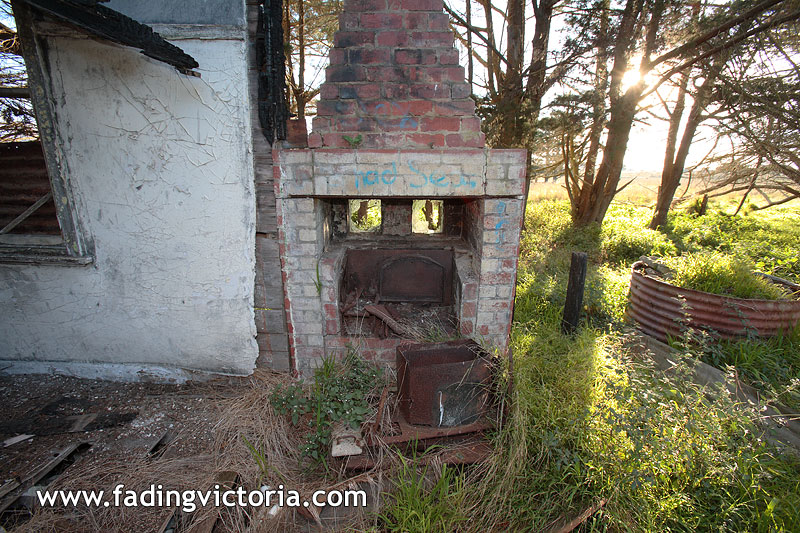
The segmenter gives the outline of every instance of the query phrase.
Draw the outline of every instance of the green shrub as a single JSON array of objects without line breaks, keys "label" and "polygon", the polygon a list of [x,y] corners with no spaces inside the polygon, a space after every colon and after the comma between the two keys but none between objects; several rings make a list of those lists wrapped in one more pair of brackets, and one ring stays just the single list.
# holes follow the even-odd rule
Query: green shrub
[{"label": "green shrub", "polygon": [[649,256],[664,257],[677,254],[677,250],[675,246],[663,233],[632,224],[628,220],[613,218],[604,223],[602,234],[602,255],[604,260],[613,264],[631,264],[644,255]]},{"label": "green shrub", "polygon": [[280,414],[289,416],[293,425],[307,424],[309,430],[301,450],[303,455],[311,460],[314,465],[321,465],[327,468],[327,457],[331,442],[331,432],[334,425],[339,422],[347,424],[355,429],[359,428],[370,409],[369,397],[382,381],[383,375],[379,368],[371,365],[351,349],[342,363],[338,362],[332,357],[327,357],[322,360],[322,365],[315,370],[313,384],[309,387],[303,387],[300,383],[274,389],[270,398],[273,408]]},{"label": "green shrub", "polygon": [[751,265],[744,261],[733,256],[716,253],[697,253],[667,259],[666,263],[674,270],[674,277],[670,282],[676,286],[716,294],[751,299],[766,299],[775,300],[789,297],[780,287],[757,275],[753,274]]},{"label": "green shrub", "polygon": [[759,271],[800,282],[800,226],[797,222],[800,212],[797,206],[788,205],[763,211],[756,211],[747,216],[740,215],[732,216],[716,209],[703,216],[697,217],[681,212],[670,213],[665,233],[675,244],[679,252],[699,252],[704,251],[733,252],[748,259]]}]

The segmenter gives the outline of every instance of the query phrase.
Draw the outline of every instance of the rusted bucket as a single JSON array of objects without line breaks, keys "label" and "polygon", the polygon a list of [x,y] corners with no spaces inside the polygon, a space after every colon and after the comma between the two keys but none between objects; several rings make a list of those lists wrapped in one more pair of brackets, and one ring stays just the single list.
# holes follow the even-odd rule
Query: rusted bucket
[{"label": "rusted bucket", "polygon": [[491,362],[488,354],[476,343],[470,340],[458,340],[444,343],[403,345],[397,348],[397,381],[400,413],[409,424],[439,427],[451,427],[475,422],[486,409],[488,398],[488,387],[491,375]]},{"label": "rusted bucket", "polygon": [[761,336],[773,336],[790,331],[800,322],[800,300],[770,300],[746,299],[723,296],[677,287],[643,272],[646,265],[640,261],[633,265],[627,314],[637,322],[640,329],[647,334],[665,342],[668,336],[679,337],[685,332],[687,327],[707,331],[717,338],[737,338],[752,333]]}]

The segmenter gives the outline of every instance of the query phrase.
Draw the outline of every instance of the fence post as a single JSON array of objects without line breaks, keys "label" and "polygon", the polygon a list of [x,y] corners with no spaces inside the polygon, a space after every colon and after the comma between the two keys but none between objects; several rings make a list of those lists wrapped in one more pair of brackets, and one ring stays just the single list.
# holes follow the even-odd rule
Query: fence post
[{"label": "fence post", "polygon": [[576,329],[579,321],[583,300],[585,282],[587,267],[587,254],[584,252],[572,252],[568,283],[561,327],[563,333],[573,334]]}]

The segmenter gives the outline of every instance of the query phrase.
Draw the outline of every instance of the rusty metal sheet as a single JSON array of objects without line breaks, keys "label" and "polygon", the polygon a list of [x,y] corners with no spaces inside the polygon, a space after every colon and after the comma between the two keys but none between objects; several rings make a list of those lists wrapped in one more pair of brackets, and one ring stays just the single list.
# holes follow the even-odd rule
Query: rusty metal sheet
[{"label": "rusty metal sheet", "polygon": [[444,343],[404,345],[397,348],[397,376],[400,414],[411,424],[441,427],[458,426],[475,422],[486,409],[489,393],[488,387],[491,375],[491,362],[488,355],[472,340],[459,340]]},{"label": "rusty metal sheet", "polygon": [[399,302],[423,302],[440,303],[444,302],[446,290],[445,285],[445,279],[446,267],[430,258],[419,254],[392,257],[382,262],[379,269],[378,296],[380,301]]},{"label": "rusty metal sheet", "polygon": [[642,331],[664,342],[668,336],[676,337],[682,335],[687,327],[707,331],[718,338],[736,338],[752,332],[760,336],[772,336],[789,331],[800,322],[800,300],[762,300],[737,298],[717,295],[689,289],[680,288],[643,273],[644,263],[637,262],[633,266],[627,314],[636,321]]},{"label": "rusty metal sheet", "polygon": [[454,263],[454,252],[449,249],[385,249],[352,249],[347,251],[342,282],[341,294],[345,297],[350,294],[360,293],[365,299],[375,302],[385,301],[390,302],[431,303],[447,306],[452,304],[453,298],[452,294]]}]

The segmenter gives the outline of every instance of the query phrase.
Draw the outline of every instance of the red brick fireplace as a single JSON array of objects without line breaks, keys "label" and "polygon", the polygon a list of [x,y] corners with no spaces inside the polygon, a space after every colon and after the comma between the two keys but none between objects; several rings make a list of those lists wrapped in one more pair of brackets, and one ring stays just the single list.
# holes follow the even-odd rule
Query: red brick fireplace
[{"label": "red brick fireplace", "polygon": [[526,158],[525,150],[486,150],[470,92],[441,0],[346,0],[311,133],[306,148],[275,147],[274,154],[281,263],[292,367],[305,376],[324,356],[356,346],[367,357],[393,367],[397,346],[410,341],[403,328],[386,326],[394,321],[407,325],[433,320],[450,333],[455,332],[502,351],[507,348],[516,275]]}]

